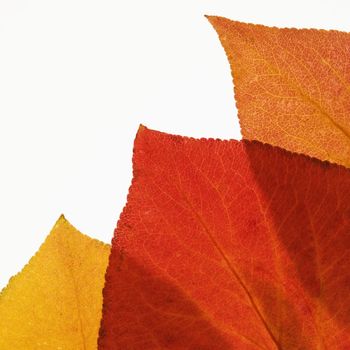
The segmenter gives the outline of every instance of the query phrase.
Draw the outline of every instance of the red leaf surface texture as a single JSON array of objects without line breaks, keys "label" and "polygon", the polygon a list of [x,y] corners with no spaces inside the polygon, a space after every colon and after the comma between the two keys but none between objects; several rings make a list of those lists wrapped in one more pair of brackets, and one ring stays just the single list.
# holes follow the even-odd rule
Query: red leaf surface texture
[{"label": "red leaf surface texture", "polygon": [[331,164],[254,141],[241,141],[199,140],[165,134],[140,127],[135,143],[133,160],[134,176],[127,203],[118,223],[106,276],[103,316],[99,340],[99,349],[211,349],[308,349],[350,349],[350,171],[340,166]]}]

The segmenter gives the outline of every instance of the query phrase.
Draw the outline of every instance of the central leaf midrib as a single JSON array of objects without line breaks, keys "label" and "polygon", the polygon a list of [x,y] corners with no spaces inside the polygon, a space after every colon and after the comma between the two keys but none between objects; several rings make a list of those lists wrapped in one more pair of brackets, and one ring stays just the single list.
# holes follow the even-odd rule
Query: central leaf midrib
[{"label": "central leaf midrib", "polygon": [[203,228],[216,249],[224,260],[230,271],[238,282],[244,291],[248,298],[256,314],[263,324],[269,336],[273,342],[276,346],[278,350],[282,350],[282,349],[274,335],[271,330],[268,324],[260,311],[255,301],[248,288],[243,281],[234,267],[226,256],[224,252],[221,248],[217,241],[216,241],[199,214],[195,211],[188,199],[184,194],[184,199],[187,204]]},{"label": "central leaf midrib", "polygon": [[[344,127],[334,120],[332,116],[321,107],[319,103],[309,97],[308,95],[304,93],[300,87],[295,84],[289,79],[287,78],[285,73],[281,74],[281,71],[274,66],[270,61],[263,58],[257,48],[243,38],[246,45],[247,45],[255,51],[257,55],[261,57],[267,64],[272,71],[282,77],[288,85],[298,92],[301,97],[306,101],[311,104],[314,108],[318,110],[321,115],[334,125],[333,126],[346,136],[347,141],[350,143],[350,133]],[[242,35],[235,29],[236,33],[240,36]],[[232,67],[232,75],[235,75]],[[337,79],[339,78],[333,72]],[[284,47],[283,50],[288,52]],[[250,37],[254,40],[254,36]]]}]

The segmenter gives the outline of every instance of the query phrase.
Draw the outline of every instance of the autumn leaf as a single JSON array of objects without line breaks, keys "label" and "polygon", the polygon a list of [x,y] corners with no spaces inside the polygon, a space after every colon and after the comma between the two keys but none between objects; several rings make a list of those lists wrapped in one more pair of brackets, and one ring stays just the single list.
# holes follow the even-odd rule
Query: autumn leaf
[{"label": "autumn leaf", "polygon": [[121,216],[114,236],[104,291],[104,308],[99,340],[99,350],[128,349],[213,349],[318,350],[322,349],[343,350],[350,349],[350,171],[345,168],[257,142],[195,139],[164,134],[141,127],[136,138],[133,157],[134,175],[126,206]]},{"label": "autumn leaf", "polygon": [[222,17],[208,16],[209,20],[216,30],[229,60],[234,81],[236,99],[243,138],[257,140],[279,146],[294,152],[302,153],[350,167],[350,33],[311,29],[284,29],[237,22]]},{"label": "autumn leaf", "polygon": [[104,276],[110,250],[109,246],[86,236],[77,231],[65,218],[61,216],[40,249],[20,273],[11,279],[8,285],[0,295],[0,350],[56,349],[73,350],[81,349],[88,350],[97,349],[97,338],[102,308],[102,290],[104,283]]}]

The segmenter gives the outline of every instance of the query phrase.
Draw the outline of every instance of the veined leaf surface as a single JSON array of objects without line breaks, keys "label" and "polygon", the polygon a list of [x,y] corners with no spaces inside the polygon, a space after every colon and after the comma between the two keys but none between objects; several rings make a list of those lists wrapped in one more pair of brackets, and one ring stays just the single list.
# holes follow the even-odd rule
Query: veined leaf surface
[{"label": "veined leaf surface", "polygon": [[302,153],[350,167],[350,33],[311,29],[294,29],[269,27],[232,21],[223,17],[208,16],[209,20],[217,32],[228,57],[233,77],[235,94],[243,138],[256,140],[278,146],[294,152]]},{"label": "veined leaf surface", "polygon": [[274,349],[293,350],[298,349],[317,350],[322,349],[345,350],[350,348],[350,171],[343,167],[256,142],[242,141],[198,140],[156,132],[141,127],[136,138],[133,157],[134,177],[126,206],[120,218],[114,237],[104,292],[104,308],[99,340],[99,350],[126,349]]},{"label": "veined leaf surface", "polygon": [[86,236],[77,231],[65,218],[61,216],[44,243],[36,254],[18,275],[12,277],[8,285],[0,294],[0,350],[56,349],[69,350],[93,350],[97,348],[97,338],[102,312],[102,290],[104,283],[104,277],[110,250],[109,246]]}]

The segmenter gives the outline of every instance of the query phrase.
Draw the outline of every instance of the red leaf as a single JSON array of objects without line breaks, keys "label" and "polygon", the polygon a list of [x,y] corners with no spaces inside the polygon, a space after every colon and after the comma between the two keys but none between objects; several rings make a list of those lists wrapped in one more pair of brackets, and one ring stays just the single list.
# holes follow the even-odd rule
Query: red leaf
[{"label": "red leaf", "polygon": [[113,242],[104,292],[104,308],[98,349],[308,349],[350,349],[350,172],[345,168],[255,142],[243,141],[196,140],[157,132],[141,127],[135,142],[134,155],[134,177],[126,206],[120,218]]}]

